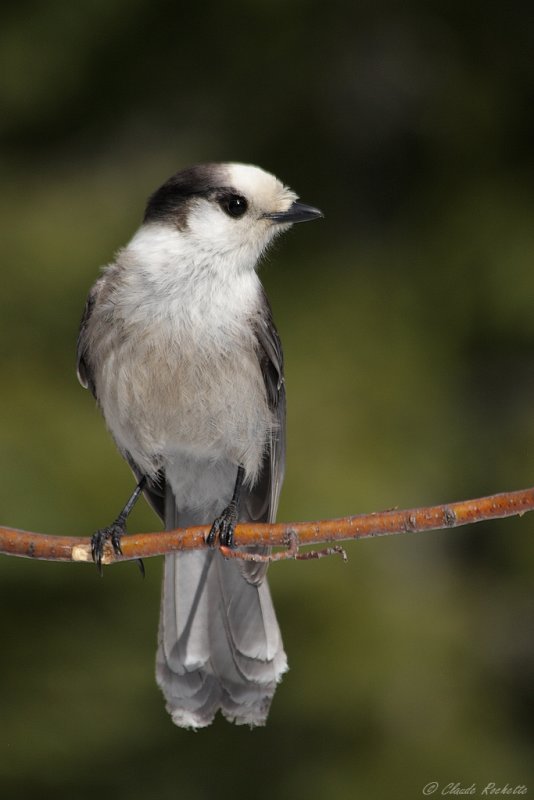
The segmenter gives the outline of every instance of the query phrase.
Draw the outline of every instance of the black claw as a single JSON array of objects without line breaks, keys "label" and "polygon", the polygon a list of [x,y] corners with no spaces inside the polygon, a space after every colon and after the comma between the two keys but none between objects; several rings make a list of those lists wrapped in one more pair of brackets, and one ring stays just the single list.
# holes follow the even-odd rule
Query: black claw
[{"label": "black claw", "polygon": [[114,552],[118,555],[123,555],[122,550],[120,542],[122,536],[124,532],[124,529],[121,530],[116,528],[114,525],[112,528],[110,539]]},{"label": "black claw", "polygon": [[213,547],[218,537],[219,544],[231,548],[234,546],[234,531],[237,520],[237,509],[236,504],[231,503],[213,523],[209,534],[206,540],[208,546]]},{"label": "black claw", "polygon": [[233,521],[225,522],[223,525],[219,535],[221,545],[232,548],[234,544],[234,534],[235,520]]},{"label": "black claw", "polygon": [[214,547],[215,543],[218,533],[218,517],[214,522],[206,539],[206,543],[210,548]]}]

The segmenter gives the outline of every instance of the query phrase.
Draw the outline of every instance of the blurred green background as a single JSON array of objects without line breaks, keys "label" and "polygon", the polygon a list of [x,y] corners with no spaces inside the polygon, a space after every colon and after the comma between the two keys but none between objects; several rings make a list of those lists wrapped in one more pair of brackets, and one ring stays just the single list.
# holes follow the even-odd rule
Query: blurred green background
[{"label": "blurred green background", "polygon": [[[285,346],[288,394],[288,468],[279,519],[293,520],[442,502],[534,484],[534,5],[525,3],[316,0],[182,3],[159,0],[25,1],[3,3],[0,24],[0,92],[2,276],[1,309],[0,523],[42,532],[87,535],[114,517],[133,486],[132,476],[116,452],[89,394],[79,387],[74,374],[74,346],[86,292],[103,266],[138,226],[147,195],[176,170],[195,162],[218,160],[250,161],[276,173],[307,201],[325,210],[325,221],[291,231],[268,257],[262,273]],[[534,644],[533,635],[534,517],[422,536],[406,535],[348,544],[349,565],[337,559],[274,565],[269,574],[291,668],[277,692],[266,729],[251,731],[219,721],[197,735],[172,726],[153,678],[161,561],[150,560],[144,583],[131,563],[106,570],[103,581],[89,566],[47,564],[9,558],[0,559],[0,792],[6,798],[280,797],[331,798],[418,798],[427,782],[475,784],[526,784],[533,794]],[[159,525],[147,507],[137,509],[129,530],[153,530]]]}]

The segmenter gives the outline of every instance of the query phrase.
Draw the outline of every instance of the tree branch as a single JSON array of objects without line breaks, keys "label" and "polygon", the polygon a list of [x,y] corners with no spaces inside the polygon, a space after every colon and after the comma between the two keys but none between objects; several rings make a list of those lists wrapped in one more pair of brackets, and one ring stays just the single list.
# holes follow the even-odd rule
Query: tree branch
[{"label": "tree branch", "polygon": [[[338,553],[344,556],[344,551],[338,546],[300,554],[298,548],[305,545],[411,532],[418,532],[455,527],[487,520],[519,515],[534,510],[534,487],[523,490],[502,493],[486,497],[441,505],[404,510],[395,509],[315,522],[283,523],[244,523],[236,527],[234,540],[237,548],[249,546],[270,546],[287,548],[270,556],[267,560],[279,560],[283,558],[311,558]],[[91,562],[91,546],[88,538],[40,534],[0,526],[0,554],[44,560]],[[102,563],[109,564],[121,561],[155,556],[173,552],[205,548],[209,525],[165,532],[130,534],[121,541],[123,556],[114,555],[111,546],[107,546]],[[260,560],[267,558],[251,553],[241,553],[222,548],[224,556]]]}]

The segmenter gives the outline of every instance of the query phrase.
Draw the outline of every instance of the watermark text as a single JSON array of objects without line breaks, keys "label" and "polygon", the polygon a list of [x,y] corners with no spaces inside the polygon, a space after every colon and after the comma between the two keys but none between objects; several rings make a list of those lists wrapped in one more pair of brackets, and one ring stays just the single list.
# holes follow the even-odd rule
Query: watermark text
[{"label": "watermark text", "polygon": [[449,796],[453,797],[458,796],[493,797],[524,796],[528,796],[528,786],[521,784],[500,784],[492,781],[480,785],[473,783],[464,785],[460,782],[439,783],[438,781],[430,781],[423,788],[421,793],[425,796]]}]

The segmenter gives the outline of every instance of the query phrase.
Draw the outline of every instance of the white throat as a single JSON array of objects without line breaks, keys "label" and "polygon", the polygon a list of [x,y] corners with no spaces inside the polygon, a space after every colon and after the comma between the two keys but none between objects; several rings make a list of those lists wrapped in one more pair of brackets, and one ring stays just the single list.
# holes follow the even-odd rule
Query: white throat
[{"label": "white throat", "polygon": [[207,250],[201,251],[187,233],[163,224],[149,224],[141,227],[117,260],[125,266],[123,273],[124,289],[119,300],[126,317],[133,323],[166,320],[177,333],[193,326],[197,336],[203,331],[225,329],[228,333],[243,324],[257,310],[261,297],[261,284],[255,271],[256,261],[247,254],[226,253]]}]

